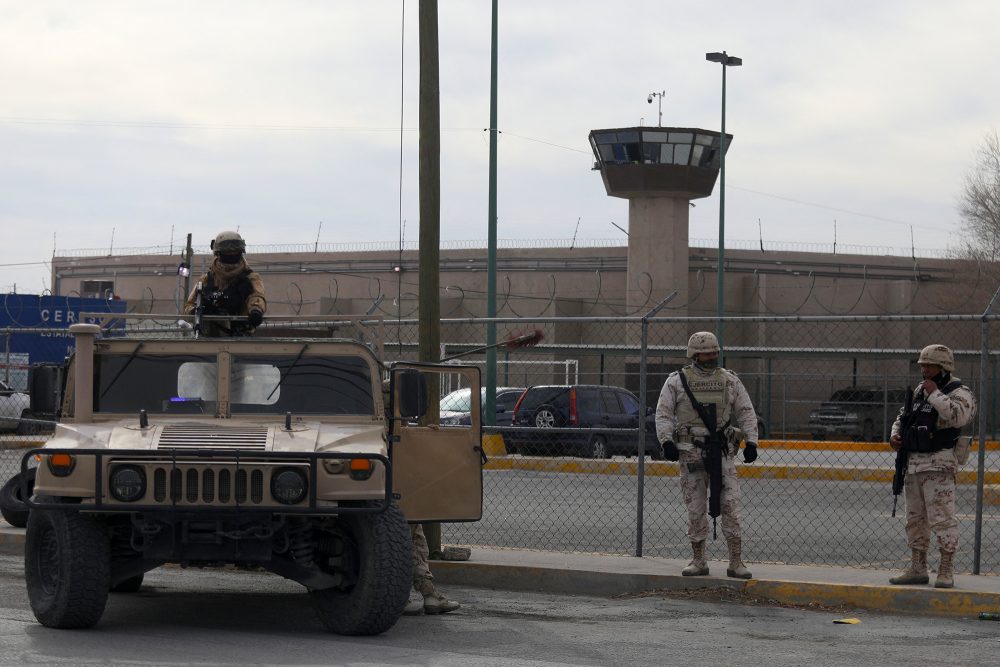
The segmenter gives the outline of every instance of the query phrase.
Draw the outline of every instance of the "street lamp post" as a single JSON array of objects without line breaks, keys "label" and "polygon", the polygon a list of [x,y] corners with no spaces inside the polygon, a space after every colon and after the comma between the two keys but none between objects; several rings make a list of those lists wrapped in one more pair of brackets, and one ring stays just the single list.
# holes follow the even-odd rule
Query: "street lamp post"
[{"label": "street lamp post", "polygon": [[721,63],[722,67],[721,131],[720,142],[720,156],[719,191],[720,195],[719,212],[719,234],[717,288],[717,323],[716,330],[720,345],[722,345],[724,327],[722,318],[725,310],[724,303],[724,237],[725,193],[725,158],[727,149],[726,142],[726,71],[728,66],[742,66],[742,59],[723,52],[706,53],[706,61]]},{"label": "street lamp post", "polygon": [[658,127],[662,127],[662,100],[665,94],[665,90],[660,92],[651,92],[647,97],[647,101],[650,105],[654,98],[658,98]]}]

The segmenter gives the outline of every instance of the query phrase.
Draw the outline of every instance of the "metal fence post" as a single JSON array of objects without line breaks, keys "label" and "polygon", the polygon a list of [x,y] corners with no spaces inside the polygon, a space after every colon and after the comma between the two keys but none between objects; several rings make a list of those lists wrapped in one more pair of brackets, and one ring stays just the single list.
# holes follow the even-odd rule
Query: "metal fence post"
[{"label": "metal fence post", "polygon": [[674,298],[679,293],[675,290],[659,303],[641,319],[639,384],[640,412],[638,416],[638,451],[636,540],[636,557],[641,557],[643,552],[644,492],[646,411],[647,393],[648,331],[648,319],[654,316]]},{"label": "metal fence post", "polygon": [[978,419],[979,439],[976,499],[975,529],[973,563],[973,574],[980,574],[981,560],[983,512],[986,450],[986,415],[983,406],[985,399],[986,385],[985,380],[989,355],[989,316],[1000,293],[1000,287],[995,292],[982,316],[981,331],[980,388]]}]

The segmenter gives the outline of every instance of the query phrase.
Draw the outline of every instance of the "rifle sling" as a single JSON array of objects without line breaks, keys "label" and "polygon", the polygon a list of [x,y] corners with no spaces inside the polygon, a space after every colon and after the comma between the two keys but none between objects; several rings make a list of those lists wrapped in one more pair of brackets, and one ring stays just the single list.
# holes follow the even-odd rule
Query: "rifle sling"
[{"label": "rifle sling", "polygon": [[710,437],[717,437],[717,425],[713,428],[706,413],[704,406],[697,400],[689,386],[682,368],[678,372],[681,382],[686,394],[700,418],[709,432]]}]

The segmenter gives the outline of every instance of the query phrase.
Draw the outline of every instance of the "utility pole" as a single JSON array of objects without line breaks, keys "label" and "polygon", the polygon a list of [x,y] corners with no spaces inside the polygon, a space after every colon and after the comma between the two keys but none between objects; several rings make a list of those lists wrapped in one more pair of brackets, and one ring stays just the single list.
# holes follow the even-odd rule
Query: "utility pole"
[{"label": "utility pole", "polygon": [[[441,359],[440,342],[439,257],[440,251],[440,131],[438,15],[437,0],[419,0],[419,147],[418,151],[419,171],[419,306],[418,317],[419,339],[419,360],[429,362],[437,362]],[[431,556],[439,556],[441,551],[440,524],[423,524]],[[429,417],[437,422],[439,387],[436,379],[430,378],[428,391],[430,398]]]}]

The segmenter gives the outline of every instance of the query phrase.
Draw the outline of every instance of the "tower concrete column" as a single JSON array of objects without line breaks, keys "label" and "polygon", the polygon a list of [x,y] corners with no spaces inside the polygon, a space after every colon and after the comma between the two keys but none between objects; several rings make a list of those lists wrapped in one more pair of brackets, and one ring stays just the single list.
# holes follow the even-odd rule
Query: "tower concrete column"
[{"label": "tower concrete column", "polygon": [[[661,197],[637,197],[629,199],[629,227],[626,302],[629,314],[643,314],[658,303],[667,294],[675,290],[679,294],[675,301],[676,305],[686,304],[689,296],[688,274],[689,204],[687,198]],[[686,308],[673,307],[670,314],[686,315]]]}]

